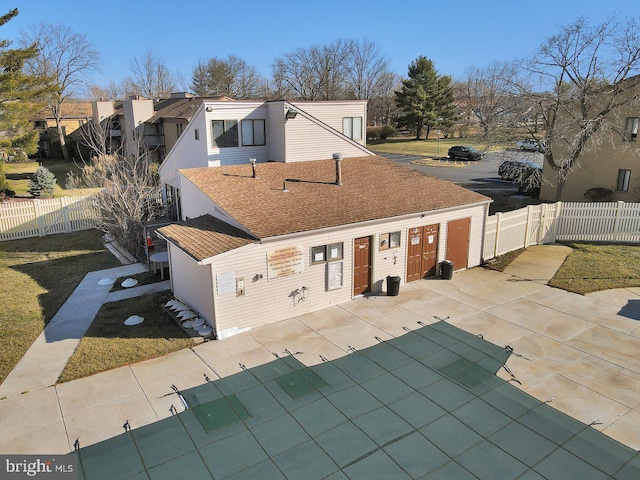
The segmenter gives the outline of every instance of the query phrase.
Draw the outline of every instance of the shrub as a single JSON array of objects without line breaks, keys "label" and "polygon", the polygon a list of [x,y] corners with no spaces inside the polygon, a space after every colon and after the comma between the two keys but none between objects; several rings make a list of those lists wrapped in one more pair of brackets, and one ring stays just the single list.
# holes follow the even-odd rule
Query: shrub
[{"label": "shrub", "polygon": [[52,197],[55,188],[56,180],[55,175],[45,167],[40,166],[32,176],[30,180],[28,192],[34,197],[38,198],[43,197]]},{"label": "shrub", "polygon": [[15,191],[11,187],[10,183],[6,179],[6,177],[3,168],[4,163],[0,158],[0,200],[3,200],[7,196],[15,196]]},{"label": "shrub", "polygon": [[390,136],[394,136],[396,133],[396,129],[391,125],[387,124],[382,127],[382,128],[379,135],[381,139],[385,139]]},{"label": "shrub", "polygon": [[613,201],[613,197],[614,195],[613,191],[605,188],[598,187],[592,188],[587,190],[584,195],[585,200],[595,202],[608,202]]},{"label": "shrub", "polygon": [[366,136],[367,140],[375,140],[381,138],[380,135],[383,127],[381,126],[367,126],[366,129]]}]

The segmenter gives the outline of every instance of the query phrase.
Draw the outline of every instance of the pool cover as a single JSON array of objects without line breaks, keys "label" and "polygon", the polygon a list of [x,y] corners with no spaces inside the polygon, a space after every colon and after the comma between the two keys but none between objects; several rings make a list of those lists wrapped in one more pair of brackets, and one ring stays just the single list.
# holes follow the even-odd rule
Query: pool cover
[{"label": "pool cover", "polygon": [[640,459],[637,452],[541,402],[494,375],[508,358],[511,352],[441,321],[330,362],[307,368],[291,355],[181,393],[190,408],[169,418],[79,450],[81,478],[89,480],[236,479],[385,479],[535,479],[640,479]]}]

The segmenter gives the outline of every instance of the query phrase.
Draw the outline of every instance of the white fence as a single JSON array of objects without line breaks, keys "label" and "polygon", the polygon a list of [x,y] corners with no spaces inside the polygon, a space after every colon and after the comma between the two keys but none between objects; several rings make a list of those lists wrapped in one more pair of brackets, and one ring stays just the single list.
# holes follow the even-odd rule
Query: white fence
[{"label": "white fence", "polygon": [[550,243],[557,241],[578,241],[624,243],[640,243],[640,203],[626,203],[622,202],[600,203],[575,202],[571,203],[559,202],[554,204],[545,204],[530,206],[514,211],[488,216],[485,225],[485,236],[483,250],[483,259],[487,260],[505,253],[532,245]]},{"label": "white fence", "polygon": [[0,204],[0,241],[18,239],[60,233],[67,233],[95,227],[96,214],[93,202],[92,196],[78,196],[76,197],[62,197],[50,199],[36,199],[24,201],[14,201]]}]

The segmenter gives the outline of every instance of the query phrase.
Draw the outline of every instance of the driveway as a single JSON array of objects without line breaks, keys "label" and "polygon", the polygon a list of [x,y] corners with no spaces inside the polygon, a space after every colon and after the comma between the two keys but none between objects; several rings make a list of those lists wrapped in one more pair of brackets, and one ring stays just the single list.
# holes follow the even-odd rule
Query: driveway
[{"label": "driveway", "polygon": [[294,355],[297,361],[309,366],[336,359],[428,325],[443,321],[502,347],[508,346],[514,351],[498,376],[523,391],[634,449],[640,448],[640,334],[639,316],[623,307],[631,300],[637,304],[640,299],[640,288],[604,292],[585,297],[549,287],[539,278],[527,278],[526,271],[518,276],[479,268],[453,274],[453,280],[424,280],[403,285],[397,297],[371,296],[259,328],[219,341],[210,342],[156,359],[116,369],[86,378],[0,399],[0,409],[3,427],[0,431],[0,453],[68,453],[78,438],[82,447],[122,434],[125,421],[135,428],[166,418],[183,407],[170,386],[183,390],[202,385],[206,380],[226,377],[269,362],[278,356]]}]

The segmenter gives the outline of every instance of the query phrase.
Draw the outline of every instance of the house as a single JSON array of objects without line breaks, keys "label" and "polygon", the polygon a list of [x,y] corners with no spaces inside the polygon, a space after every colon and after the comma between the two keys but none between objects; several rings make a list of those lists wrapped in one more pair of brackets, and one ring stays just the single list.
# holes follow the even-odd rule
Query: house
[{"label": "house", "polygon": [[[33,117],[34,127],[39,131],[39,154],[41,157],[62,156],[60,146],[55,118],[50,108],[46,107]],[[67,100],[61,106],[61,125],[63,134],[66,137],[76,132],[92,118],[92,103],[87,101]]]},{"label": "house", "polygon": [[224,99],[204,99],[194,112],[183,132],[160,166],[160,176],[166,187],[167,203],[172,206],[173,218],[181,220],[181,177],[178,173],[179,169],[205,167],[215,167],[249,163],[252,158],[256,163],[273,162],[291,163],[331,158],[333,153],[340,152],[346,157],[373,155],[366,147],[365,123],[366,115],[366,101],[320,101],[316,102],[294,101],[236,101]]},{"label": "house", "polygon": [[[214,328],[218,338],[348,301],[359,295],[384,292],[388,277],[399,277],[400,284],[437,275],[441,260],[452,260],[456,270],[480,264],[485,219],[490,201],[487,197],[375,155],[326,158],[322,135],[309,137],[308,159],[299,153],[305,142],[285,139],[268,153],[248,149],[263,162],[250,163],[246,156],[224,155],[222,146],[214,149],[206,142],[191,157],[194,162],[205,154],[206,161],[221,166],[179,169],[175,172],[165,164],[164,171],[171,174],[170,183],[180,187],[182,221],[160,228],[158,232],[168,243],[172,290],[176,298],[190,305]],[[258,109],[269,123],[277,123],[277,116],[285,117],[289,104],[277,102]],[[192,121],[189,126],[210,132],[215,132],[219,139],[229,127],[208,119],[212,126]],[[344,142],[355,153],[358,149],[354,144]],[[191,144],[196,143],[194,133],[188,136]],[[274,131],[289,126],[273,125]]]},{"label": "house", "polygon": [[[582,201],[601,200],[633,202],[640,202],[640,139],[637,138],[640,121],[640,105],[636,98],[615,110],[615,114],[609,114],[607,121],[612,131],[611,137],[600,142],[596,148],[588,149],[580,156],[577,168],[573,169],[567,177],[560,199],[562,201]],[[556,172],[545,163],[543,169],[543,180],[540,194],[540,198],[547,201],[555,201],[557,180]],[[595,198],[587,194],[591,189],[597,189],[605,197]],[[554,142],[554,154],[562,154],[562,142]],[[636,85],[628,94],[636,96],[640,85]],[[633,77],[627,82],[637,82],[639,77]]]}]

